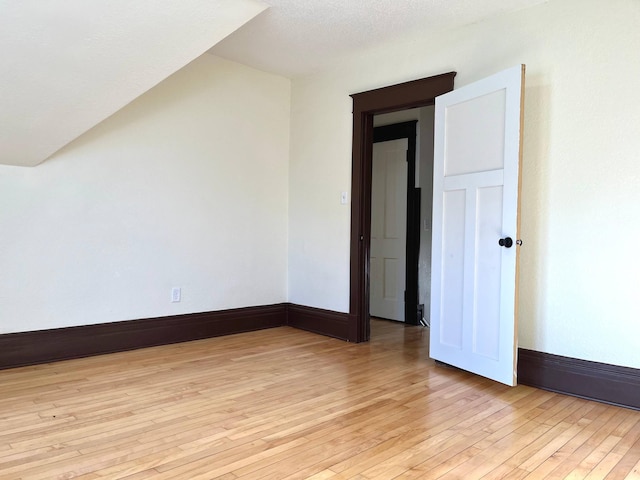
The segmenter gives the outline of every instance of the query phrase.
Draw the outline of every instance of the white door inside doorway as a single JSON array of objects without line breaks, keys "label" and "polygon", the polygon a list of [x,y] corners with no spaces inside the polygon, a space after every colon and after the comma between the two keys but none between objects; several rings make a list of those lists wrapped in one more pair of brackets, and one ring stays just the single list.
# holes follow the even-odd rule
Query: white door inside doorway
[{"label": "white door inside doorway", "polygon": [[434,174],[430,357],[509,385],[516,384],[517,339],[516,318],[517,267],[519,228],[518,218],[524,65],[520,65],[436,98]]},{"label": "white door inside doorway", "polygon": [[371,232],[370,273],[370,315],[376,317],[404,322],[404,300],[406,263],[407,161],[408,139],[403,139],[373,143],[372,181]]}]

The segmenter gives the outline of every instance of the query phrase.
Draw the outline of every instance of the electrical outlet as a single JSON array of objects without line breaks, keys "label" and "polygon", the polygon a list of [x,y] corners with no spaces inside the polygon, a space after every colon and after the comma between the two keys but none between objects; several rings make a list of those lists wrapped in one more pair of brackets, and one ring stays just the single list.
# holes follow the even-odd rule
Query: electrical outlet
[{"label": "electrical outlet", "polygon": [[180,302],[181,300],[181,288],[179,287],[173,287],[171,291],[171,302],[173,303]]}]

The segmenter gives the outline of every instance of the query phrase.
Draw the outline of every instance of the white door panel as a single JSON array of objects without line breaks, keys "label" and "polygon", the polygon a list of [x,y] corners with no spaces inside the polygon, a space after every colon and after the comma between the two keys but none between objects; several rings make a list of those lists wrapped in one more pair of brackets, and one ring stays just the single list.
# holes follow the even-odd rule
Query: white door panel
[{"label": "white door panel", "polygon": [[[510,385],[516,383],[516,304],[518,217],[522,97],[525,66],[518,66],[436,98],[435,125],[431,322],[430,356],[438,360]],[[509,236],[515,242],[511,248],[500,246],[498,240]]]},{"label": "white door panel", "polygon": [[404,302],[406,257],[406,236],[407,156],[408,142],[407,138],[391,141],[374,143],[373,150],[372,179],[371,242],[370,263],[370,315],[393,320],[404,321]]},{"label": "white door panel", "polygon": [[[447,153],[445,167],[445,173],[446,177],[467,173],[499,169],[503,168],[505,88],[467,101],[462,101],[451,105],[447,110],[446,114],[447,118],[445,128],[454,134],[445,134],[446,149]],[[456,132],[466,131],[464,141],[460,141]],[[478,155],[478,151],[483,151],[483,155]]]},{"label": "white door panel", "polygon": [[[442,316],[448,320],[440,323],[440,337],[438,341],[453,348],[462,348],[463,309],[464,299],[463,295],[464,277],[464,257],[457,253],[464,249],[465,237],[465,228],[466,194],[465,190],[451,190],[443,193],[443,211],[441,260],[438,265],[442,267],[441,284],[443,290],[449,293],[449,301],[443,303],[440,308],[440,298],[432,299],[432,310],[434,306],[434,301],[439,305]],[[432,259],[432,279],[436,274],[435,264]],[[432,313],[431,330],[435,332]]]}]

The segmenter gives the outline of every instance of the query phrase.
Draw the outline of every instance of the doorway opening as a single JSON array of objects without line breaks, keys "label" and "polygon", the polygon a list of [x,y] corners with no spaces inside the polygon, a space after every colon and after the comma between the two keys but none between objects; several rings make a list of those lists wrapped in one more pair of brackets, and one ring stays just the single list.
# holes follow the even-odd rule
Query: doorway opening
[{"label": "doorway opening", "polygon": [[353,103],[352,185],[351,233],[350,248],[350,304],[348,324],[349,329],[348,333],[349,341],[360,342],[368,341],[370,337],[370,278],[372,162],[374,127],[374,115],[395,112],[402,110],[433,105],[436,96],[453,90],[453,83],[456,72],[444,74],[360,93],[352,95]]},{"label": "doorway opening", "polygon": [[416,315],[418,298],[417,284],[419,237],[418,223],[420,191],[415,182],[417,143],[417,118],[399,123],[388,123],[398,118],[394,113],[374,117],[374,132],[372,160],[371,235],[370,270],[370,315],[378,318],[417,325]]}]

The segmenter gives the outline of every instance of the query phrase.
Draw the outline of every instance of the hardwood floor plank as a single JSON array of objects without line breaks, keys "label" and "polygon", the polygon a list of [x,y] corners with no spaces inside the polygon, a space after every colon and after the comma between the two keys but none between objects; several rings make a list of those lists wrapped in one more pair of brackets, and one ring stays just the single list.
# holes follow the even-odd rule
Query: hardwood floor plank
[{"label": "hardwood floor plank", "polygon": [[[620,480],[626,478],[634,467],[634,463],[640,449],[640,439],[636,438],[635,443],[629,444],[628,448],[620,460],[612,469],[605,479],[609,480]],[[627,440],[626,436],[614,450],[614,452]]]},{"label": "hardwood floor plank", "polygon": [[459,370],[438,366],[428,358],[428,330],[374,319],[371,343],[353,344],[286,327],[42,365],[0,371],[0,479],[40,480],[53,478],[114,479],[212,479],[239,480],[452,479],[516,479],[575,478],[616,480],[640,476],[640,412],[520,386],[511,388]]},{"label": "hardwood floor plank", "polygon": [[625,478],[629,480],[639,480],[640,478],[640,459],[632,468],[629,473]]},{"label": "hardwood floor plank", "polygon": [[[604,454],[598,454],[597,447],[604,445],[608,453],[611,447],[604,443],[611,433],[620,423],[625,412],[624,410],[611,410],[603,406],[602,413],[593,422],[588,424],[575,438],[577,441],[572,446],[569,442],[569,447],[565,452],[561,448],[559,458],[563,458],[557,467],[550,472],[550,478],[563,478],[573,474],[576,478],[580,478],[579,468],[583,461],[587,461],[591,464],[599,456],[604,456]],[[619,439],[610,439],[608,445],[615,445]]]}]

